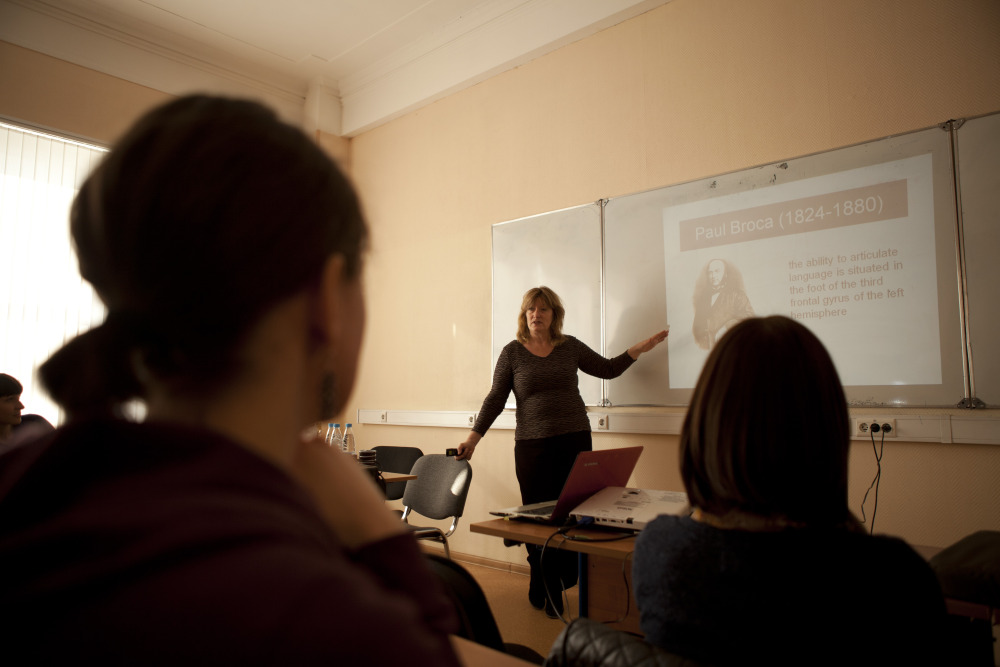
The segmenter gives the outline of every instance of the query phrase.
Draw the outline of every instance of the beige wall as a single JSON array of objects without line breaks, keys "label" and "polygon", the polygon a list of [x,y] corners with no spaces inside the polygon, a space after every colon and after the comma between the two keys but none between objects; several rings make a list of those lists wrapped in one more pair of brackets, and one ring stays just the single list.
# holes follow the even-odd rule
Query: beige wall
[{"label": "beige wall", "polygon": [[[367,279],[370,313],[360,379],[351,409],[477,410],[488,388],[490,376],[490,224],[927,127],[944,120],[1000,110],[1000,5],[992,0],[932,1],[674,0],[668,4],[357,137],[352,144],[353,172],[364,197],[373,229],[373,250]],[[885,445],[876,527],[920,544],[945,545],[978,528],[1000,529],[1000,446],[893,443]],[[478,448],[466,523],[488,518],[488,508],[518,503],[510,431],[492,431]],[[676,436],[594,435],[597,448],[641,444],[646,447],[633,483],[654,488],[679,488]],[[465,437],[459,429],[362,426],[357,436],[363,444],[412,444],[440,453]],[[856,511],[876,469],[870,444],[857,443],[852,452],[850,503]],[[452,540],[454,549],[501,560],[521,561],[520,552],[462,530]]]},{"label": "beige wall", "polygon": [[170,95],[7,43],[0,41],[0,116],[67,133],[102,144],[108,144],[125,131],[134,119],[146,110],[169,99]]},{"label": "beige wall", "polygon": [[314,138],[320,146],[331,158],[335,160],[342,169],[346,171],[350,171],[351,163],[350,159],[351,145],[350,139],[330,134],[320,130],[316,130]]},{"label": "beige wall", "polygon": [[[992,0],[861,1],[787,0],[673,0],[669,4],[449,97],[346,142],[324,135],[320,143],[351,165],[372,225],[373,247],[367,275],[369,318],[359,383],[346,415],[362,408],[477,410],[488,388],[490,375],[490,225],[498,222],[842,146],[929,126],[946,119],[1000,111],[1000,4]],[[894,443],[886,444],[876,527],[919,544],[944,545],[978,528],[1000,529],[1000,446]],[[106,142],[118,135],[135,116],[167,95],[0,42],[0,114]],[[487,509],[516,503],[511,431],[495,431],[479,446],[467,515],[452,542],[455,551],[522,563],[520,552],[467,532],[467,523],[488,518]],[[594,435],[597,448],[642,444],[647,447],[632,483],[653,488],[679,488],[676,436]],[[439,453],[465,436],[457,429],[357,426],[361,445],[411,444]],[[858,443],[852,451],[850,505],[856,510],[876,470],[870,445]]]},{"label": "beige wall", "polygon": [[[0,41],[0,116],[108,145],[127,129],[134,119],[147,110],[171,98],[169,94],[136,84],[5,42]],[[316,130],[314,139],[345,169],[350,169],[350,140]]]}]

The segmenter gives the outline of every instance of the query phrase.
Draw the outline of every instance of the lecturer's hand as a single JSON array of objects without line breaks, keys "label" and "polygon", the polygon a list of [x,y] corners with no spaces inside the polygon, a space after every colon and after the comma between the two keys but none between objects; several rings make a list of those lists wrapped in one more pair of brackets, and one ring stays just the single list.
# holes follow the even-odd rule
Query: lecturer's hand
[{"label": "lecturer's hand", "polygon": [[636,344],[629,348],[627,352],[633,359],[637,359],[641,354],[650,351],[667,338],[669,332],[669,328],[655,334],[649,338]]},{"label": "lecturer's hand", "polygon": [[477,445],[483,436],[471,430],[465,441],[459,444],[456,460],[471,460]]}]

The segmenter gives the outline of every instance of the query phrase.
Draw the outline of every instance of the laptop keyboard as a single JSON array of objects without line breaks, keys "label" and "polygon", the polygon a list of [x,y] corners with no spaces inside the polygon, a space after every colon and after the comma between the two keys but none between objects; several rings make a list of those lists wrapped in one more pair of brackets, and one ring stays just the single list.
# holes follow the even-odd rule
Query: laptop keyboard
[{"label": "laptop keyboard", "polygon": [[538,516],[545,516],[551,514],[555,507],[555,503],[541,507],[528,510],[523,510],[519,513],[523,515]]}]

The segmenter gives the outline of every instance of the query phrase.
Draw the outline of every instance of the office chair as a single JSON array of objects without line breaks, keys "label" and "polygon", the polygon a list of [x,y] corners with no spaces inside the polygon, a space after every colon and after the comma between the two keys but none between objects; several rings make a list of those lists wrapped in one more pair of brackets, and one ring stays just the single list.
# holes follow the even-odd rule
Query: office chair
[{"label": "office chair", "polygon": [[543,656],[527,646],[503,642],[501,634],[484,592],[475,579],[463,566],[449,559],[433,554],[425,554],[431,570],[442,581],[460,619],[460,628],[456,635],[498,651],[504,652],[537,665],[543,664]]},{"label": "office chair", "polygon": [[590,618],[580,617],[568,624],[554,642],[544,663],[546,667],[708,667],[704,664],[667,651],[648,643],[641,637],[614,629]]},{"label": "office chair", "polygon": [[436,520],[451,518],[452,522],[447,532],[435,527],[410,526],[411,530],[418,539],[435,539],[443,544],[446,557],[451,558],[447,538],[453,533],[463,512],[472,479],[472,468],[468,461],[440,454],[432,454],[419,457],[410,472],[418,478],[407,483],[402,500],[403,508],[402,521],[409,524],[409,515],[414,511],[425,517]]},{"label": "office chair", "polygon": [[937,577],[949,611],[946,623],[946,638],[949,656],[955,664],[990,667],[994,664],[994,627],[1000,624],[1000,531],[981,530],[966,536],[932,556],[929,562]]},{"label": "office chair", "polygon": [[[410,474],[414,463],[424,454],[419,448],[404,446],[376,446],[372,449],[376,452],[376,459],[379,469],[383,472],[390,472],[404,474]],[[396,500],[402,498],[407,482],[390,482],[386,484],[386,500]]]}]

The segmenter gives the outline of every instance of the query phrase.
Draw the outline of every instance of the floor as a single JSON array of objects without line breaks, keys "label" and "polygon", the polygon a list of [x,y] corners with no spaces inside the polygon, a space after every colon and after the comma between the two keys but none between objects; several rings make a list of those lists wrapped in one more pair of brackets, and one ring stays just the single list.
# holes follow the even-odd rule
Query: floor
[{"label": "floor", "polygon": [[[472,574],[484,591],[505,642],[519,644],[530,647],[543,656],[547,655],[550,648],[565,625],[561,620],[548,618],[542,610],[536,610],[529,604],[527,596],[529,583],[529,576],[466,562],[461,562],[463,566]],[[577,616],[578,602],[577,590],[574,586],[568,593],[568,603],[563,602],[567,612],[573,614],[569,620]]]}]

